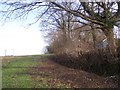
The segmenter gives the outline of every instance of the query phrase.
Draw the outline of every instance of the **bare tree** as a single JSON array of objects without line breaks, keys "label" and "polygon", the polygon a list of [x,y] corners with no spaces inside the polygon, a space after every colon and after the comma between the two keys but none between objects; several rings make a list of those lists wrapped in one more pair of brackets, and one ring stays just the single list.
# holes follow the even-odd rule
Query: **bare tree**
[{"label": "bare tree", "polygon": [[26,17],[30,14],[32,13],[34,16],[35,14],[34,18],[35,20],[31,23],[29,24],[33,24],[39,21],[44,14],[49,10],[50,6],[49,2],[43,3],[45,2],[35,1],[31,1],[17,0],[12,1],[14,0],[0,0],[0,4],[1,8],[0,9],[0,13],[2,16],[3,20],[7,21],[5,20],[10,19],[18,19],[16,18],[22,19]]},{"label": "bare tree", "polygon": [[115,42],[114,37],[113,28],[120,19],[120,2],[79,2],[79,6],[77,10],[71,10],[57,3],[53,2],[51,3],[60,8],[61,8],[66,11],[70,13],[75,15],[76,16],[81,17],[83,19],[89,21],[87,22],[91,22],[95,24],[100,25],[101,30],[102,30],[107,37],[107,39],[109,46],[110,47],[112,52],[116,51],[115,50],[116,45]]},{"label": "bare tree", "polygon": [[[89,22],[96,24],[100,26],[99,28],[103,31],[107,38],[108,43],[112,53],[113,52],[117,51],[115,49],[116,45],[114,37],[113,28],[115,25],[117,26],[116,22],[120,21],[120,2],[81,2],[72,4],[72,7],[76,7],[74,8],[69,8],[59,2],[45,2],[35,1],[31,1],[15,0],[17,1],[9,0],[1,0],[1,2],[0,3],[7,7],[3,8],[6,9],[1,11],[0,12],[4,13],[4,15],[8,18],[12,16],[12,15],[16,15],[16,19],[18,17],[23,17],[21,16],[27,15],[32,11],[34,10],[39,11],[37,17],[36,21],[35,22],[39,21],[39,20],[50,8],[54,10],[60,10],[68,12],[70,14],[74,14],[72,15],[82,18],[79,20],[77,20],[81,23],[87,24]],[[40,9],[44,7],[45,7],[43,11],[43,9]]]}]

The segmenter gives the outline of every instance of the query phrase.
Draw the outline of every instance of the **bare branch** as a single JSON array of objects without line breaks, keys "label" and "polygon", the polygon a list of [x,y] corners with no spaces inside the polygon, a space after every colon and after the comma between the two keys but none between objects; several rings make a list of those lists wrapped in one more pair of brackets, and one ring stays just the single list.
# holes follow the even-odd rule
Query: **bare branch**
[{"label": "bare branch", "polygon": [[65,8],[62,6],[54,2],[52,2],[54,5],[59,7],[70,13],[71,13],[76,16],[81,17],[81,18],[89,21],[103,26],[104,24],[104,23],[94,20],[87,16],[82,14],[83,13],[73,11]]}]

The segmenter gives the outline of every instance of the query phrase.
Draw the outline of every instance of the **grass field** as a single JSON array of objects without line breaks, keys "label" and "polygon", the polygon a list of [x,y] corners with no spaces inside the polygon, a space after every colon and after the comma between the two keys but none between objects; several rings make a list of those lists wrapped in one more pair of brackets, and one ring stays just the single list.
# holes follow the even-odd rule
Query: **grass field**
[{"label": "grass field", "polygon": [[[56,62],[51,58],[48,58],[49,55],[34,55],[30,56],[23,56],[7,57],[3,57],[2,62],[2,88],[62,88],[62,89],[63,90],[63,88],[105,88],[117,87],[117,86],[114,82],[110,80],[106,80],[106,78],[104,77],[99,76],[93,73],[91,73],[81,70],[79,70],[67,67]],[[59,60],[64,63],[65,63],[64,60],[63,60],[59,58],[60,59],[56,59]]]},{"label": "grass field", "polygon": [[23,56],[25,57],[18,57],[10,58],[12,57],[7,58],[9,57],[3,59],[3,63],[2,74],[2,87],[5,88],[16,88],[20,87],[19,88],[23,87],[24,88],[29,87],[27,88],[32,87],[33,87],[34,83],[32,81],[31,77],[29,75],[25,74],[18,74],[21,73],[26,73],[30,67],[33,67],[37,65],[38,64],[37,62],[37,58],[39,57],[34,57],[35,61],[33,61],[33,58],[28,56]]},{"label": "grass field", "polygon": [[[53,80],[54,78],[47,76],[45,78],[45,75],[39,75],[36,77],[33,76],[35,75],[31,75],[35,73],[33,72],[32,74],[32,69],[37,67],[39,65],[43,66],[42,63],[43,65],[42,60],[40,64],[40,61],[43,56],[19,56],[17,57],[4,57],[2,61],[3,61],[2,72],[2,88],[43,88],[58,87],[68,87],[63,84],[59,82],[60,83],[56,83],[53,87],[50,83],[48,83],[49,80]],[[42,73],[40,70],[39,73]]]}]

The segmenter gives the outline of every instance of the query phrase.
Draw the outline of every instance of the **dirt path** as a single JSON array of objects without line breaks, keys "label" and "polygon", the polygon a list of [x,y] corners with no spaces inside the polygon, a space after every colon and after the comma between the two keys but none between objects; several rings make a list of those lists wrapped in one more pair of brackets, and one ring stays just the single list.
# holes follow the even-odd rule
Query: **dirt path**
[{"label": "dirt path", "polygon": [[29,73],[34,80],[37,80],[41,77],[39,76],[43,77],[47,77],[45,78],[50,77],[54,79],[52,79],[47,81],[47,83],[54,87],[54,84],[57,83],[61,82],[62,83],[66,85],[68,85],[68,87],[77,88],[117,88],[117,85],[111,80],[107,80],[106,78],[98,76],[98,75],[91,73],[86,72],[81,70],[78,70],[70,68],[60,65],[49,59],[45,58],[41,61],[40,59],[39,64],[40,62],[39,66],[35,67],[30,69]]}]

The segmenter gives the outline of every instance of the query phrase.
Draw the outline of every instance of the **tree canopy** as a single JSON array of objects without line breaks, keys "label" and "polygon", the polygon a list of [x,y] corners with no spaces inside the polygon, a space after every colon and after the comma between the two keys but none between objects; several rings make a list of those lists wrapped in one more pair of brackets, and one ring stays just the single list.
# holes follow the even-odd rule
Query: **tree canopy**
[{"label": "tree canopy", "polygon": [[[13,16],[16,18],[24,17],[25,15],[29,15],[30,12],[36,11],[37,13],[36,17],[37,17],[35,22],[34,23],[40,20],[41,17],[45,15],[46,17],[46,18],[50,19],[52,17],[53,20],[53,17],[56,22],[55,26],[61,26],[59,21],[61,18],[61,22],[63,19],[63,25],[66,20],[64,21],[63,17],[65,14],[65,12],[74,16],[74,18],[77,17],[77,19],[72,20],[69,22],[78,22],[84,25],[87,24],[94,24],[94,28],[97,28],[102,30],[106,36],[109,44],[110,49],[111,48],[115,48],[116,46],[115,40],[114,39],[114,35],[113,28],[114,26],[118,26],[118,22],[120,21],[120,1],[116,2],[107,2],[109,1],[103,2],[82,2],[79,0],[79,2],[61,2],[57,1],[53,2],[42,2],[38,0],[37,1],[33,1],[15,0],[1,0],[0,3],[2,6],[2,10],[0,10],[0,13],[4,14],[5,19],[6,18],[10,18]],[[71,19],[67,19],[69,20]],[[69,27],[68,29],[70,29]],[[112,51],[114,51],[113,49]],[[70,8],[71,7],[73,8]],[[96,26],[98,27],[95,27]]]}]

